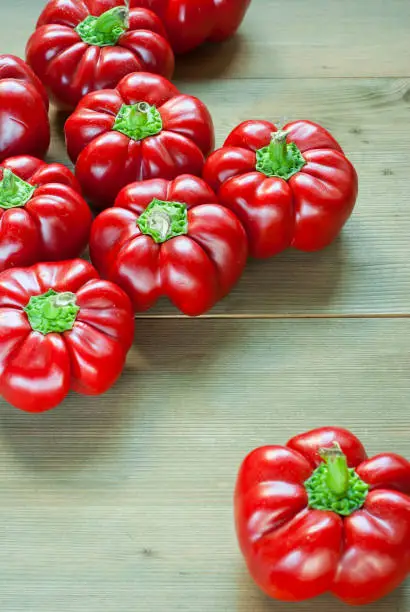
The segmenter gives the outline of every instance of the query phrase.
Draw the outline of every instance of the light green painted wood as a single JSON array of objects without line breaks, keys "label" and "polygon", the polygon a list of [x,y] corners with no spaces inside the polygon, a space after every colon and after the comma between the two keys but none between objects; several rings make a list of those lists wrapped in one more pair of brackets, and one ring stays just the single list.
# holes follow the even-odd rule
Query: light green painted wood
[{"label": "light green painted wood", "polygon": [[[343,612],[346,608],[329,597],[301,606],[274,604],[263,598],[247,576],[233,534],[231,497],[238,466],[247,452],[259,444],[284,442],[295,433],[327,423],[350,427],[362,438],[370,453],[392,450],[409,455],[408,402],[410,389],[408,344],[410,321],[397,320],[242,321],[141,321],[125,376],[104,399],[83,400],[73,395],[56,411],[38,416],[24,415],[1,403],[0,420],[0,520],[2,545],[0,551],[0,609],[10,612],[56,612],[60,610],[79,612],[187,611],[288,612]],[[369,609],[373,612],[407,612],[410,608],[410,583],[404,589]]]}]

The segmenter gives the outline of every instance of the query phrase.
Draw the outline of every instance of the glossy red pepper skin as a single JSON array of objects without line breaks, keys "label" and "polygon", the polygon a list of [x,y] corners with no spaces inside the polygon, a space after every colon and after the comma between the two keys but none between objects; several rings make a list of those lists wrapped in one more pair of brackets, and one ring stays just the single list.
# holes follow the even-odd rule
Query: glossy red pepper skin
[{"label": "glossy red pepper skin", "polygon": [[45,85],[51,96],[60,108],[73,110],[83,97],[90,91],[113,88],[126,75],[133,72],[142,71],[157,73],[171,79],[174,69],[174,56],[161,20],[151,11],[136,8],[130,11],[128,29],[119,39],[115,46],[100,46],[87,44],[74,29],[90,15],[97,17],[111,8],[124,5],[123,0],[51,0],[46,6],[37,23],[37,28],[28,42],[26,50],[27,61]]},{"label": "glossy red pepper skin", "polygon": [[8,168],[17,176],[33,186],[35,190],[30,200],[22,207],[3,209],[0,201],[0,272],[11,267],[25,267],[41,261],[59,261],[79,256],[87,246],[92,220],[91,211],[82,196],[79,183],[70,170],[61,164],[56,163],[50,164],[29,156],[18,156],[3,161],[0,167],[0,180],[2,180],[4,169]]},{"label": "glossy red pepper skin", "polygon": [[[273,598],[286,601],[300,601],[315,597],[329,591],[349,605],[363,605],[373,602],[389,593],[402,582],[410,571],[410,462],[395,454],[382,454],[369,459],[360,441],[348,431],[329,427],[312,431],[294,438],[285,446],[264,446],[250,453],[241,466],[235,492],[235,510],[238,539],[251,575],[260,588]],[[363,507],[346,517],[327,511],[315,510],[308,507],[308,499],[304,484],[321,461],[318,450],[337,441],[350,464],[370,489]]]},{"label": "glossy red pepper skin", "polygon": [[[210,309],[232,289],[243,272],[247,257],[247,244],[245,232],[237,218],[229,211],[220,206],[214,193],[200,178],[184,175],[172,181],[158,179],[132,184],[123,189],[116,200],[115,207],[101,213],[93,223],[90,242],[91,259],[103,278],[108,278],[123,288],[131,298],[135,311],[142,312],[152,308],[160,297],[167,296],[185,315],[196,316],[203,314]],[[157,244],[152,237],[142,233],[137,224],[137,220],[154,198],[165,201],[178,201],[188,206],[188,234],[175,237],[161,244]]]},{"label": "glossy red pepper skin", "polygon": [[238,215],[247,230],[251,256],[258,258],[271,257],[290,247],[304,251],[316,251],[324,248],[336,239],[354,209],[358,191],[358,180],[356,171],[332,136],[323,127],[308,121],[295,121],[283,127],[289,134],[286,141],[297,144],[307,164],[287,181],[277,177],[270,177],[256,170],[256,151],[270,144],[271,134],[277,131],[276,126],[266,121],[248,121],[239,125],[228,137],[223,147],[210,156],[204,168],[204,178],[218,194],[222,204],[228,207]]},{"label": "glossy red pepper skin", "polygon": [[245,16],[251,0],[131,0],[131,7],[146,7],[158,14],[164,22],[174,50],[178,54],[187,52],[201,45],[206,41],[215,42],[220,42],[229,38],[235,34]]},{"label": "glossy red pepper skin", "polygon": [[[115,89],[92,93],[86,96],[66,122],[65,129],[68,152],[72,161],[76,163],[76,173],[84,192],[97,208],[112,206],[120,190],[131,182],[156,178],[172,179],[183,173],[201,175],[206,156],[214,149],[214,131],[212,119],[206,106],[199,100],[191,96],[180,94],[176,87],[163,77],[146,73],[138,73],[126,76]],[[156,106],[162,116],[163,130],[158,134],[139,141],[133,140],[124,134],[113,130],[116,116],[123,104],[131,105],[142,101]]]},{"label": "glossy red pepper skin", "polygon": [[26,63],[19,58],[11,55],[0,55],[0,162],[11,156],[27,154],[43,158],[47,152],[50,142],[50,126],[48,116],[48,108],[49,104],[46,92],[41,82]]},{"label": "glossy red pepper skin", "polygon": [[[0,276],[0,393],[4,399],[19,409],[31,412],[40,412],[54,408],[64,400],[70,389],[85,395],[98,395],[104,393],[116,382],[122,371],[128,351],[133,341],[134,327],[134,317],[129,299],[121,289],[111,283],[101,280],[92,265],[82,260],[72,260],[58,263],[41,263],[29,268],[17,268],[3,272]],[[51,288],[58,292],[73,292],[80,308],[73,330],[62,333],[43,334],[32,330],[24,309],[32,296],[46,293]]]}]

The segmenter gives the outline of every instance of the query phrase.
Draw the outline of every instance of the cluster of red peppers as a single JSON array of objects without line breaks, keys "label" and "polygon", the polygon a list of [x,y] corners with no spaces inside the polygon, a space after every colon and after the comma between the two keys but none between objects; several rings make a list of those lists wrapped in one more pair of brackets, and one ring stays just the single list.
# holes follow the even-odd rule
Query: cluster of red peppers
[{"label": "cluster of red peppers", "polygon": [[[233,289],[245,266],[249,250],[245,229],[235,213],[220,205],[217,195],[201,178],[206,159],[214,149],[214,128],[209,111],[199,99],[180,93],[170,80],[175,69],[175,53],[187,52],[207,41],[223,41],[237,31],[251,0],[52,0],[47,3],[26,46],[26,62],[14,56],[0,55],[0,348],[0,395],[19,409],[38,413],[58,406],[70,390],[91,396],[106,392],[120,376],[133,341],[135,313],[149,309],[162,296],[167,296],[187,315],[201,315]],[[67,152],[75,164],[75,176],[65,165],[42,162],[50,146],[49,99],[58,107],[72,113],[65,125]],[[89,244],[93,265],[79,259]],[[109,208],[94,221],[89,202],[98,210]]]},{"label": "cluster of red peppers", "polygon": [[[51,0],[46,6],[26,47],[27,63],[13,56],[0,57],[0,394],[15,407],[36,413],[56,407],[71,390],[91,396],[106,392],[120,376],[133,341],[135,313],[147,311],[164,295],[186,315],[197,316],[206,312],[233,289],[244,270],[248,257],[269,258],[291,247],[306,251],[322,250],[336,238],[353,211],[359,186],[356,171],[327,129],[304,119],[279,127],[267,121],[247,121],[236,127],[216,152],[212,118],[204,102],[180,92],[171,82],[177,53],[187,52],[207,41],[224,41],[238,29],[251,0]],[[376,600],[396,587],[410,571],[410,463],[395,455],[381,455],[369,461],[360,442],[348,431],[326,428],[292,439],[285,447],[264,447],[249,455],[240,471],[235,498],[238,538],[252,577],[273,598],[297,601],[330,591],[348,603],[361,604]],[[65,125],[66,149],[75,166],[75,174],[60,164],[42,162],[50,144],[49,95],[56,105],[71,112]],[[93,265],[79,258],[88,244]],[[99,213],[94,222],[86,198]]]}]

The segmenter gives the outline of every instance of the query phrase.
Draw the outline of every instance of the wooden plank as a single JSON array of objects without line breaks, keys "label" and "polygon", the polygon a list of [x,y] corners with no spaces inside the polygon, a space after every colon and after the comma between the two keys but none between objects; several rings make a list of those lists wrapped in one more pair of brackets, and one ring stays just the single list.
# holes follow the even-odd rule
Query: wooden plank
[{"label": "wooden plank", "polygon": [[[408,399],[410,391],[408,343],[410,320],[370,321],[172,321],[141,321],[124,377],[105,398],[87,399],[72,395],[57,411],[33,417],[0,404],[0,482],[1,492],[0,609],[9,612],[55,612],[129,612],[133,610],[179,612],[240,611],[344,612],[345,607],[327,596],[306,605],[275,605],[259,593],[246,574],[233,533],[231,496],[237,469],[244,455],[259,444],[284,442],[296,433],[325,424],[348,426],[362,438],[370,453],[392,450],[410,456]],[[372,607],[372,612],[407,612],[410,608],[410,581],[400,591]]]},{"label": "wooden plank", "polygon": [[[410,4],[405,0],[391,0],[387,3],[380,0],[346,0],[340,2],[293,0],[253,0],[250,10],[238,36],[221,45],[210,45],[185,57],[179,58],[177,75],[201,79],[208,78],[229,78],[278,77],[285,78],[338,77],[351,76],[355,77],[410,76],[410,48],[408,44],[408,34],[410,22]],[[2,49],[21,56],[25,44],[45,3],[45,0],[17,0],[2,7],[2,19],[7,25],[2,32]]]},{"label": "wooden plank", "polygon": [[237,36],[221,46],[212,45],[185,58],[178,64],[178,76],[189,76],[193,78],[217,77],[228,78],[236,77],[249,78],[259,77],[302,78],[410,76],[410,49],[408,43],[408,34],[410,22],[410,4],[404,0],[393,0],[388,3],[377,0],[346,0],[340,2],[293,0],[253,0],[250,11]]}]

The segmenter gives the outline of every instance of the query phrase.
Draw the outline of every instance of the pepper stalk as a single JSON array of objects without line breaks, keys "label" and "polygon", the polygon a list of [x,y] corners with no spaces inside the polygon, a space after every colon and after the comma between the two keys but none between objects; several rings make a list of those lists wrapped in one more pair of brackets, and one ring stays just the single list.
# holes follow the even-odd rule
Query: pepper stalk
[{"label": "pepper stalk", "polygon": [[361,479],[353,468],[349,468],[346,457],[338,443],[334,442],[331,447],[319,449],[318,453],[324,462],[314,471],[311,477],[304,483],[308,496],[309,507],[314,509],[334,512],[342,516],[348,516],[363,506],[366,500],[369,489],[368,484]]},{"label": "pepper stalk", "polygon": [[292,176],[300,171],[306,163],[306,161],[296,144],[286,142],[289,135],[289,131],[281,129],[276,132],[272,133],[271,140],[269,145],[260,149],[256,152],[257,163],[255,169],[269,177],[277,177],[288,181]]}]

